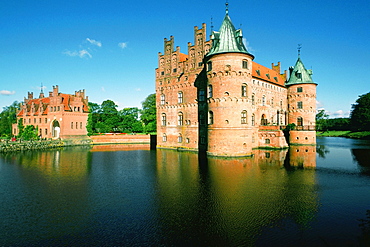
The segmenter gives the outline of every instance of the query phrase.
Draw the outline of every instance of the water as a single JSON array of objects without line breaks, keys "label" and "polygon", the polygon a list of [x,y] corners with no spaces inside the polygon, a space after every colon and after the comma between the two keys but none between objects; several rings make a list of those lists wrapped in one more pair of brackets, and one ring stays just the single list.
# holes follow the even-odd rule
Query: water
[{"label": "water", "polygon": [[257,150],[252,158],[227,159],[198,157],[198,154],[165,150],[152,151],[147,148],[123,145],[68,148],[57,150],[0,155],[0,246],[370,246],[370,142],[340,138],[319,138],[317,147],[294,147],[287,151],[275,151]]}]

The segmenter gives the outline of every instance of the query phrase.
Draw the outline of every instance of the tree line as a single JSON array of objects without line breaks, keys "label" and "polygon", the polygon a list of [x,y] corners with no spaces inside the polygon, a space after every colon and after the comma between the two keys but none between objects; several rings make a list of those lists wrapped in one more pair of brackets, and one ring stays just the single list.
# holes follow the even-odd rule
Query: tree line
[{"label": "tree line", "polygon": [[136,107],[124,108],[121,110],[117,110],[117,105],[111,100],[105,100],[101,105],[89,102],[89,110],[90,112],[88,117],[87,126],[88,135],[91,135],[99,133],[147,133],[156,132],[156,101],[155,94],[150,94],[142,103],[142,110]]},{"label": "tree line", "polygon": [[316,127],[318,131],[336,130],[339,131],[344,130],[355,131],[353,132],[360,131],[370,131],[370,92],[360,96],[352,106],[351,112],[349,118],[329,118],[329,115],[325,113],[325,110],[319,110],[316,116]]}]

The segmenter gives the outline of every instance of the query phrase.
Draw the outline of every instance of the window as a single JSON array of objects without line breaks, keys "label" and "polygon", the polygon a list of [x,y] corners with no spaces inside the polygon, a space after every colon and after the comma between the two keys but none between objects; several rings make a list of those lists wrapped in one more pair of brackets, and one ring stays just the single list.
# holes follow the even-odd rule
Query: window
[{"label": "window", "polygon": [[255,116],[256,115],[252,114],[251,123],[253,127],[255,124]]},{"label": "window", "polygon": [[72,121],[71,124],[71,129],[73,129],[73,125],[74,126]]},{"label": "window", "polygon": [[247,124],[247,111],[245,110],[244,109],[241,113],[241,124]]},{"label": "window", "polygon": [[34,120],[34,124],[36,124],[36,117]]},{"label": "window", "polygon": [[178,139],[178,143],[181,143],[182,141],[182,136],[183,135],[179,134]]},{"label": "window", "polygon": [[166,118],[166,114],[164,113],[163,112],[161,118],[162,126],[166,126],[166,122],[167,122]]},{"label": "window", "polygon": [[167,141],[167,135],[164,133],[162,137],[162,141],[165,142]]},{"label": "window", "polygon": [[301,102],[297,102],[297,107],[298,109],[302,109],[303,107],[303,102],[299,101]]},{"label": "window", "polygon": [[80,122],[80,129],[82,129],[82,122]]},{"label": "window", "polygon": [[199,62],[198,65],[198,67],[202,67],[203,63],[201,62]]},{"label": "window", "polygon": [[208,124],[213,124],[214,120],[213,112],[211,111],[209,111],[208,118]]},{"label": "window", "polygon": [[174,68],[173,71],[175,74],[177,72],[177,68]]},{"label": "window", "polygon": [[47,123],[47,118],[45,118],[45,123]]},{"label": "window", "polygon": [[262,97],[262,105],[265,106],[266,102],[266,97],[264,94]]},{"label": "window", "polygon": [[183,113],[181,112],[179,112],[178,117],[178,125],[181,126],[183,125]]},{"label": "window", "polygon": [[78,129],[78,122],[76,122],[76,129]]},{"label": "window", "polygon": [[205,91],[204,90],[200,90],[199,93],[199,101],[205,101]]},{"label": "window", "polygon": [[178,92],[178,103],[183,103],[183,92]]},{"label": "window", "polygon": [[186,143],[190,143],[190,139],[188,138],[185,139]]},{"label": "window", "polygon": [[208,62],[207,63],[207,71],[211,71],[212,69],[212,62],[210,61]]},{"label": "window", "polygon": [[253,93],[252,98],[252,105],[256,104],[255,103],[255,95]]},{"label": "window", "polygon": [[160,105],[165,105],[165,96],[163,93],[160,97]]},{"label": "window", "polygon": [[303,118],[302,117],[298,117],[297,120],[297,125],[299,126],[303,126]]},{"label": "window", "polygon": [[212,85],[208,85],[208,97],[211,98],[213,97],[213,89]]},{"label": "window", "polygon": [[41,125],[41,118],[39,118],[39,122]]},{"label": "window", "polygon": [[297,90],[297,92],[303,92],[303,91],[302,87],[298,87]]},{"label": "window", "polygon": [[48,132],[46,128],[45,130],[45,134],[46,136]]},{"label": "window", "polygon": [[265,144],[270,144],[270,139],[265,139]]},{"label": "window", "polygon": [[242,68],[244,69],[248,69],[248,64],[247,60],[243,60],[242,63]]},{"label": "window", "polygon": [[246,97],[247,95],[247,84],[243,83],[245,84],[242,84],[241,91],[241,95],[242,97]]}]

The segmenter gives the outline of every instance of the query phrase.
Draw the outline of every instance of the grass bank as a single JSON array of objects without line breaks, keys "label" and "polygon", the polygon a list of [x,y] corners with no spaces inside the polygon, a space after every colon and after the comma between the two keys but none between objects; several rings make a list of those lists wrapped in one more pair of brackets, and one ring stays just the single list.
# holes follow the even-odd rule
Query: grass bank
[{"label": "grass bank", "polygon": [[316,134],[317,136],[330,137],[344,137],[358,139],[370,139],[370,131],[355,132],[349,131],[324,131],[326,132],[317,131]]}]

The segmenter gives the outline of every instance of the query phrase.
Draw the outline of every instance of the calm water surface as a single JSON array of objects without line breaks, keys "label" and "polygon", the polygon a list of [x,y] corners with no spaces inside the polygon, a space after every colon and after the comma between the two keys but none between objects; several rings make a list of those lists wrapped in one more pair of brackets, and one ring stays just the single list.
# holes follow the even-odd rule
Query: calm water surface
[{"label": "calm water surface", "polygon": [[151,150],[126,146],[105,146],[69,148],[58,150],[4,154],[0,156],[0,246],[370,246],[370,142],[340,138],[318,138],[317,146],[297,147],[282,151],[257,150],[252,158],[227,159],[198,157],[198,154],[165,150]]}]

